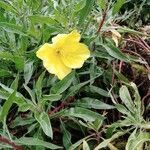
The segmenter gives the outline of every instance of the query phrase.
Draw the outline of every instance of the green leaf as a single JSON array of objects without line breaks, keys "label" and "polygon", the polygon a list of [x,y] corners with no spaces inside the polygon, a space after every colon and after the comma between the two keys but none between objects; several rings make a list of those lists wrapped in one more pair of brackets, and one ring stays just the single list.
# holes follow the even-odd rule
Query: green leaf
[{"label": "green leaf", "polygon": [[15,100],[16,91],[14,91],[9,97],[4,104],[1,111],[0,117],[0,121],[4,121],[7,116],[8,113],[10,108],[11,108],[12,105]]},{"label": "green leaf", "polygon": [[5,149],[9,148],[10,149],[14,148],[13,147],[9,145],[0,144],[0,149],[4,150]]},{"label": "green leaf", "polygon": [[91,11],[93,7],[94,3],[95,0],[86,0],[86,4],[84,8],[80,11],[79,23],[80,27],[84,22]]},{"label": "green leaf", "polygon": [[89,87],[91,92],[93,93],[97,93],[105,97],[110,97],[108,92],[105,90],[95,86],[91,85]]},{"label": "green leaf", "polygon": [[4,9],[9,12],[9,11],[15,14],[17,14],[17,11],[9,4],[5,2],[1,1],[0,2],[0,7]]},{"label": "green leaf", "polygon": [[23,84],[24,87],[30,96],[33,103],[36,105],[36,103],[35,92],[29,88],[26,84]]},{"label": "green leaf", "polygon": [[47,101],[53,102],[56,101],[60,100],[62,97],[62,95],[56,94],[52,94],[50,95],[43,95],[39,102],[39,106],[40,105],[44,106]]},{"label": "green leaf", "polygon": [[125,2],[125,0],[117,0],[117,1],[114,5],[112,12],[112,15],[114,15],[119,12],[120,9]]},{"label": "green leaf", "polygon": [[96,147],[94,150],[99,150],[103,148],[107,147],[110,142],[120,137],[120,136],[124,135],[124,132],[118,132],[114,134],[111,138],[107,139],[102,142],[97,146]]},{"label": "green leaf", "polygon": [[123,114],[129,115],[130,113],[126,107],[124,105],[120,104],[116,104],[115,107],[116,105],[117,110]]},{"label": "green leaf", "polygon": [[134,112],[134,104],[132,100],[129,92],[127,87],[123,85],[120,89],[119,91],[119,95],[122,101],[131,112]]},{"label": "green leaf", "polygon": [[4,69],[0,69],[0,77],[11,77],[12,76],[12,72]]},{"label": "green leaf", "polygon": [[63,144],[65,147],[65,149],[67,149],[72,145],[71,140],[71,136],[70,132],[66,129],[65,125],[61,120],[61,127],[63,134]]},{"label": "green leaf", "polygon": [[92,98],[86,97],[78,100],[74,103],[72,103],[76,106],[88,108],[101,109],[112,109],[116,108],[113,106],[100,101],[100,100]]},{"label": "green leaf", "polygon": [[83,150],[90,150],[90,148],[88,144],[84,139],[83,141]]},{"label": "green leaf", "polygon": [[4,51],[0,51],[0,59],[9,60],[13,62],[14,62],[14,57],[10,52]]},{"label": "green leaf", "polygon": [[33,22],[31,23],[45,24],[50,24],[50,25],[58,23],[56,21],[50,17],[46,16],[38,15],[35,15],[27,17]]},{"label": "green leaf", "polygon": [[66,116],[68,116],[80,118],[86,121],[92,122],[99,118],[101,120],[105,119],[104,118],[103,116],[99,114],[88,109],[83,108],[79,107],[74,107],[76,108],[71,108],[67,110],[65,110],[63,115]]},{"label": "green leaf", "polygon": [[64,92],[71,84],[74,78],[75,74],[75,72],[73,71],[62,80],[55,84],[51,89],[51,93],[54,94],[60,94]]},{"label": "green leaf", "polygon": [[[118,27],[118,30],[116,30],[120,33],[129,33],[137,35],[144,35],[145,37],[145,33],[137,31],[133,29],[131,29],[127,27]],[[148,36],[148,35],[147,34],[147,36]]]},{"label": "green leaf", "polygon": [[19,71],[23,71],[24,67],[24,58],[16,54],[14,54],[14,62],[17,70]]},{"label": "green leaf", "polygon": [[134,131],[130,136],[128,139],[126,146],[126,150],[137,150],[138,146],[139,148],[142,143],[142,146],[144,142],[149,141],[150,141],[150,133],[148,132],[142,132],[142,131],[138,133],[137,134],[135,129]]},{"label": "green leaf", "polygon": [[103,59],[113,60],[114,58],[110,56],[107,52],[103,51],[94,51],[93,53],[92,51],[92,56],[99,58],[105,58]]},{"label": "green leaf", "polygon": [[[0,87],[1,87],[10,94],[11,94],[15,91],[14,90],[1,83],[0,82]],[[25,99],[21,93],[17,92],[16,93],[16,97],[23,99]]]},{"label": "green leaf", "polygon": [[2,27],[5,31],[19,34],[19,35],[28,36],[23,32],[23,28],[22,27],[18,25],[5,22],[0,22],[0,27]]},{"label": "green leaf", "polygon": [[0,87],[4,89],[6,91],[12,94],[14,91],[14,90],[5,85],[1,83],[0,82]]},{"label": "green leaf", "polygon": [[15,128],[19,126],[31,125],[35,123],[35,120],[32,115],[27,116],[29,117],[23,118],[21,117],[23,116],[19,116],[17,117],[13,120],[13,124],[10,125],[10,128]]},{"label": "green leaf", "polygon": [[38,146],[47,148],[52,149],[62,149],[62,147],[56,145],[49,142],[46,142],[36,138],[28,137],[23,137],[14,141],[15,143],[23,145]]},{"label": "green leaf", "polygon": [[104,0],[98,0],[98,5],[99,5],[101,9],[105,10],[106,8],[106,1]]},{"label": "green leaf", "polygon": [[35,92],[37,96],[38,101],[41,97],[42,93],[42,88],[43,84],[42,86],[44,77],[45,73],[45,70],[39,77],[36,83],[35,88]]},{"label": "green leaf", "polygon": [[29,84],[28,83],[30,80],[33,73],[33,61],[30,61],[26,63],[24,67],[24,76],[25,84]]},{"label": "green leaf", "polygon": [[18,109],[18,111],[23,112],[25,112],[29,110],[32,110],[33,113],[36,109],[35,109],[33,104],[31,103],[32,104],[28,103],[23,103],[21,104],[20,105]]},{"label": "green leaf", "polygon": [[1,90],[0,91],[0,99],[6,99],[4,100],[8,99],[8,98],[10,95],[7,91]]},{"label": "green leaf", "polygon": [[39,122],[44,133],[48,136],[52,138],[53,138],[53,133],[50,121],[48,114],[47,114],[44,112],[38,113],[40,112],[36,112],[35,115],[35,119]]},{"label": "green leaf", "polygon": [[75,150],[79,145],[80,147],[80,143],[81,145],[83,141],[88,139],[88,138],[92,135],[88,136],[78,141],[69,147],[69,150]]},{"label": "green leaf", "polygon": [[122,60],[126,62],[129,62],[128,56],[127,58],[126,55],[119,50],[118,48],[113,45],[109,43],[106,45],[102,45],[109,54],[111,56],[120,60]]},{"label": "green leaf", "polygon": [[15,79],[12,83],[10,87],[12,89],[17,91],[19,79],[19,75],[17,75]]},{"label": "green leaf", "polygon": [[[89,73],[90,71],[90,79],[92,79],[97,76],[99,75],[99,76],[103,74],[104,72],[104,70],[99,66],[97,66],[97,63],[94,57],[93,57],[91,61],[89,71],[90,69]],[[94,80],[90,82],[90,84],[91,86],[94,82]]]},{"label": "green leaf", "polygon": [[86,2],[86,0],[81,0],[75,5],[74,10],[76,12],[80,11],[84,6],[85,8]]},{"label": "green leaf", "polygon": [[115,75],[119,78],[118,79],[125,83],[128,83],[129,85],[130,82],[124,75],[120,73],[116,70],[114,70]]},{"label": "green leaf", "polygon": [[132,82],[130,83],[133,89],[134,89],[135,95],[134,93],[135,101],[134,102],[137,106],[138,107],[140,108],[141,106],[141,98],[137,87],[135,83]]},{"label": "green leaf", "polygon": [[95,79],[101,75],[100,73],[99,75],[89,80],[82,83],[80,83],[71,87],[70,88],[68,92],[68,95],[67,93],[64,99],[68,98],[70,96],[74,96],[81,88]]}]

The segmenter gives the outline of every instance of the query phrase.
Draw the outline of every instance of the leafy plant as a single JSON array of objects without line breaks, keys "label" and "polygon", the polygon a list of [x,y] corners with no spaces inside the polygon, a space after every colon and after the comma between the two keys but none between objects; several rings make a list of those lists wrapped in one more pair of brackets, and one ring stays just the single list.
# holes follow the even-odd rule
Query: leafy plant
[{"label": "leafy plant", "polygon": [[[138,30],[134,27],[142,26],[148,22],[147,8],[149,5],[149,1],[119,0],[52,0],[1,0],[0,3],[0,149],[63,149],[71,150],[80,149],[89,150],[108,149],[117,149],[136,150],[139,148],[148,150],[150,146],[149,142],[150,136],[149,131],[150,127],[149,120],[149,96],[148,92],[149,82],[149,56],[147,53],[149,49],[148,39],[149,35]],[[67,34],[76,29],[81,35],[80,42],[85,44],[89,47],[91,55],[82,68],[74,70],[63,79],[59,80],[56,76],[47,72],[44,68],[41,61],[35,55],[38,49],[45,43],[51,43],[53,37],[59,34]]]}]

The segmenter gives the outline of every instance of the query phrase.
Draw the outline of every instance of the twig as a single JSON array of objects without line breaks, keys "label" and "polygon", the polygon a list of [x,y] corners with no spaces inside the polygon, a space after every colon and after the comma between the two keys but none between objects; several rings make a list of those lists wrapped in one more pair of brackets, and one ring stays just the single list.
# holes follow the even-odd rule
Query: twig
[{"label": "twig", "polygon": [[149,49],[142,43],[141,42],[130,39],[124,39],[127,41],[133,42],[137,44],[142,46],[142,47],[148,51],[150,51],[150,49]]},{"label": "twig", "polygon": [[99,26],[97,32],[97,34],[100,32],[102,27],[103,27],[105,19],[106,19],[107,13],[107,8],[106,8],[103,14],[102,20],[100,21]]},{"label": "twig", "polygon": [[148,49],[150,52],[150,46],[144,41],[146,40],[144,40],[140,37],[138,36],[139,39]]},{"label": "twig", "polygon": [[142,102],[144,102],[146,98],[148,98],[150,95],[150,91],[142,98]]},{"label": "twig", "polygon": [[70,96],[67,100],[62,102],[58,107],[54,108],[55,109],[51,111],[51,110],[48,111],[48,115],[51,115],[59,111],[65,107],[67,107],[71,102],[75,100],[76,99],[72,96]]},{"label": "twig", "polygon": [[13,142],[6,138],[2,136],[0,136],[0,142],[3,143],[7,144],[13,147],[14,150],[23,150],[23,148],[22,147],[17,145]]},{"label": "twig", "polygon": [[119,66],[119,73],[121,73],[122,67],[124,62],[122,61],[120,61]]},{"label": "twig", "polygon": [[[142,59],[145,63],[147,61],[139,54],[133,51],[127,50],[122,49],[123,52],[127,52],[128,53],[133,54],[141,58],[141,61]],[[148,69],[149,71],[150,67],[148,64],[144,64],[147,69]]]}]

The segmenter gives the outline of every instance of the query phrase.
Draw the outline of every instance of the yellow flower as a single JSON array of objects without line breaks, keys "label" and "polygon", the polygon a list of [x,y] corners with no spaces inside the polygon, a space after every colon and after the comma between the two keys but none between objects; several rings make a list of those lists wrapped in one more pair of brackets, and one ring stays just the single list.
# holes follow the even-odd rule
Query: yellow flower
[{"label": "yellow flower", "polygon": [[79,42],[80,40],[80,34],[75,30],[68,34],[59,34],[53,38],[52,39],[52,44],[46,43],[36,52],[36,56],[42,60],[43,60],[43,64],[44,66],[48,71],[49,72],[56,75],[59,79],[62,79],[71,72],[72,69],[80,68],[82,67],[85,60],[90,57],[90,52],[88,48],[85,44]]}]

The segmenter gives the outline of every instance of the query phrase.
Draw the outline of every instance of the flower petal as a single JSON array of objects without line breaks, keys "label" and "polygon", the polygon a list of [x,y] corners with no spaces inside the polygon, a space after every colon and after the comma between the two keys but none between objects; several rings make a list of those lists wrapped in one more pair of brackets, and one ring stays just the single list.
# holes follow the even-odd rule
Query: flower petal
[{"label": "flower petal", "polygon": [[60,47],[64,44],[68,44],[69,42],[69,44],[73,42],[79,42],[81,37],[79,33],[78,34],[77,30],[73,30],[71,33],[67,34],[59,34],[56,36],[52,38],[53,45],[54,44],[58,46],[56,47]]},{"label": "flower petal", "polygon": [[43,59],[41,60],[48,58],[46,57],[50,57],[48,56],[54,53],[54,49],[52,45],[52,44],[45,43],[36,53],[36,56],[41,59]]},{"label": "flower petal", "polygon": [[77,30],[73,30],[70,34],[68,34],[67,40],[69,43],[74,42],[79,42],[81,37],[79,33],[78,34]]},{"label": "flower petal", "polygon": [[72,68],[80,68],[82,67],[85,60],[90,57],[90,52],[88,48],[85,44],[79,43],[69,43],[71,44],[65,45],[63,46],[63,50],[61,52],[61,58],[64,64],[69,67]]},{"label": "flower petal", "polygon": [[56,77],[57,75],[59,79],[62,79],[71,72],[71,68],[68,67],[64,65],[61,59],[60,60],[60,56],[56,53],[56,51],[55,47],[51,44],[46,43],[36,52],[36,56],[42,60],[43,60],[43,65],[46,69],[49,72],[56,75]]},{"label": "flower petal", "polygon": [[60,80],[64,78],[66,76],[71,72],[71,68],[68,67],[64,65],[62,61],[58,58],[54,58],[52,59],[48,59],[43,61],[44,68],[45,67],[48,71],[48,72],[56,75]]},{"label": "flower petal", "polygon": [[67,36],[67,34],[58,34],[58,35],[52,38],[52,42],[56,47],[60,47],[65,43]]}]

